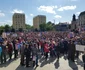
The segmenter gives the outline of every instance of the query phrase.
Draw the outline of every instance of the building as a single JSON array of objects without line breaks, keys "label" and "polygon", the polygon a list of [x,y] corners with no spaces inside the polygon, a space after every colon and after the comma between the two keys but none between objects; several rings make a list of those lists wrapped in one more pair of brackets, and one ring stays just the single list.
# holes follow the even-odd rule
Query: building
[{"label": "building", "polygon": [[25,14],[18,13],[14,13],[12,18],[13,24],[13,28],[17,30],[21,28],[24,30],[25,28],[26,30],[25,19]]},{"label": "building", "polygon": [[80,13],[78,17],[79,24],[79,28],[80,27],[85,29],[85,11],[84,11]]},{"label": "building", "polygon": [[58,22],[60,23],[56,25],[56,30],[59,31],[68,31],[69,29],[69,23],[67,22]]},{"label": "building", "polygon": [[46,16],[44,15],[37,15],[39,16],[35,16],[33,19],[33,25],[34,29],[39,29],[39,25],[45,23],[46,23]]}]

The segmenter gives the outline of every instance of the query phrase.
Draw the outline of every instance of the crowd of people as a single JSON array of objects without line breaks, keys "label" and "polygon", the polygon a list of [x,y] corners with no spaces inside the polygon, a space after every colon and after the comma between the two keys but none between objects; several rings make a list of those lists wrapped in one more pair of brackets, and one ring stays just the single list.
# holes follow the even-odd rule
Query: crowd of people
[{"label": "crowd of people", "polygon": [[[21,56],[20,65],[24,66],[25,64],[27,68],[28,67],[30,66],[30,62],[29,64],[30,60],[33,64],[33,68],[35,66],[37,67],[38,65],[39,55],[42,55],[45,60],[48,60],[48,58],[57,58],[58,62],[61,55],[64,55],[62,56],[66,55],[69,61],[70,59],[73,62],[75,62],[75,58],[79,58],[79,53],[81,52],[77,51],[76,50],[76,44],[78,44],[85,45],[85,35],[84,31],[76,33],[67,31],[68,32],[59,32],[55,31],[51,31],[49,32],[30,32],[14,33],[10,33],[5,35],[7,36],[3,38],[3,37],[4,36],[0,37],[0,58],[1,64],[6,63],[7,59],[7,57],[5,56],[9,55],[9,61],[11,60],[13,55],[14,55],[14,59],[16,59],[19,55]],[[84,62],[84,70],[85,68],[85,55],[83,55],[82,58]],[[47,54],[50,54],[50,57],[48,57],[49,55]]]}]

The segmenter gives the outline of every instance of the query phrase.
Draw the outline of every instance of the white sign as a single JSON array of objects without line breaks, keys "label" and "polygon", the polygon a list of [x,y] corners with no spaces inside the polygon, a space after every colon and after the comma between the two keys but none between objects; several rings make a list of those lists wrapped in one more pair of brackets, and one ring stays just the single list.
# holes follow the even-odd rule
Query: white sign
[{"label": "white sign", "polygon": [[85,46],[83,45],[76,45],[76,51],[84,51],[85,50]]}]

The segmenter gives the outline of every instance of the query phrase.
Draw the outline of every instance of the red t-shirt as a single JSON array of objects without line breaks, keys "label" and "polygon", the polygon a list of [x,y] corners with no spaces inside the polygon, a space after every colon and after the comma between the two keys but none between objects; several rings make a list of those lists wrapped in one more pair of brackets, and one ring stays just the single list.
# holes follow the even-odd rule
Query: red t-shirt
[{"label": "red t-shirt", "polygon": [[45,44],[44,46],[44,50],[45,52],[49,52],[48,44]]}]

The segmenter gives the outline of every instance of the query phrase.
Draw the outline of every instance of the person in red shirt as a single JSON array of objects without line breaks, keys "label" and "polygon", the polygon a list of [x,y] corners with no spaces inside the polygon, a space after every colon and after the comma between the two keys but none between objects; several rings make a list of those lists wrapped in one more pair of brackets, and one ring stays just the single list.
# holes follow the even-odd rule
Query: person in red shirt
[{"label": "person in red shirt", "polygon": [[45,54],[45,58],[47,61],[49,50],[48,43],[47,45],[46,41],[44,47]]}]

